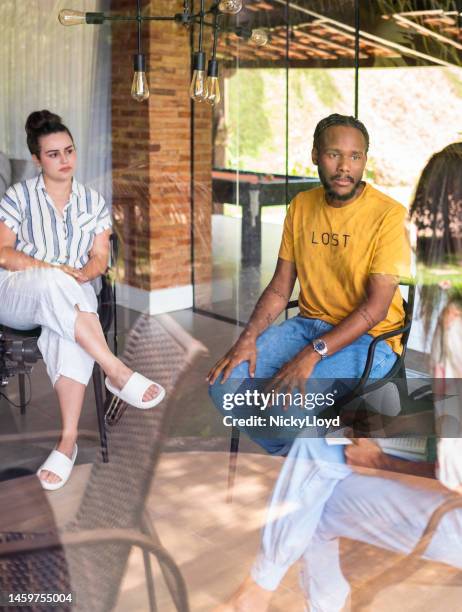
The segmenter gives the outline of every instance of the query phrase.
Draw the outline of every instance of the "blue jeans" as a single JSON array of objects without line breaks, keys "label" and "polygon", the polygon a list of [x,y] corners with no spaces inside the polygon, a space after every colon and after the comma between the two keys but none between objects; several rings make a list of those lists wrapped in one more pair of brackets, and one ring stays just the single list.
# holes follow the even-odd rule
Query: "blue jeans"
[{"label": "blue jeans", "polygon": [[[234,391],[242,392],[246,388],[255,388],[259,381],[268,381],[280,370],[282,366],[292,359],[312,341],[331,330],[333,326],[321,320],[306,318],[299,315],[280,324],[269,328],[257,339],[257,356],[255,380],[249,377],[248,362],[241,363],[231,373],[229,383],[222,385],[220,376],[209,389],[209,393],[217,409],[224,415],[230,414],[223,408],[225,393],[229,392],[231,383]],[[331,389],[333,380],[347,380],[358,379],[364,370],[369,346],[373,338],[369,334],[364,334],[354,342],[336,353],[318,362],[311,377],[317,385],[315,390],[326,393]],[[382,378],[389,372],[398,357],[384,340],[377,344],[370,378]],[[286,439],[264,439],[256,436],[249,432],[250,437],[270,454],[286,454],[297,434],[292,434]],[[287,417],[292,414],[300,418],[300,408],[291,406],[287,409],[274,407],[273,415],[278,411]],[[245,406],[240,410],[233,410],[234,416],[245,416]],[[322,389],[319,385],[323,379],[328,379]],[[345,394],[349,388],[344,388]]]}]

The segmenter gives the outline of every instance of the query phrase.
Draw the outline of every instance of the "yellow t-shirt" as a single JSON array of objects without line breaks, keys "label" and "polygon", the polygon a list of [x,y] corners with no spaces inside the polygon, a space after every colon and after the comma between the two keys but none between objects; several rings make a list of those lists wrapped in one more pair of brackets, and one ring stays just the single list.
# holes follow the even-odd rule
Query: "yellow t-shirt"
[{"label": "yellow t-shirt", "polygon": [[[366,285],[369,274],[379,273],[409,277],[410,249],[405,226],[406,208],[367,183],[362,194],[350,204],[338,209],[327,204],[323,187],[300,193],[291,202],[285,221],[279,257],[295,263],[300,286],[299,307],[302,316],[320,319],[331,324],[336,325],[355,310],[366,297]],[[405,319],[401,294],[397,288],[385,319],[367,333],[375,336],[400,327]],[[386,340],[395,352],[401,353],[400,336]]]}]

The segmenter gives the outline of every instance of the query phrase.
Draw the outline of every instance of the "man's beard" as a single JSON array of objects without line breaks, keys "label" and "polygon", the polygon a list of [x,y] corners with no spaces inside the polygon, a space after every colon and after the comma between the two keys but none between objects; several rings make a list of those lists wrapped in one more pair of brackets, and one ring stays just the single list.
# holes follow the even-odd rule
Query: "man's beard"
[{"label": "man's beard", "polygon": [[[355,184],[352,177],[348,177],[352,182],[353,186],[351,191],[345,194],[340,194],[335,191],[331,186],[326,176],[318,165],[318,172],[320,180],[325,190],[326,194],[330,199],[340,201],[347,201],[353,198],[359,187],[361,183],[361,178]],[[334,180],[338,177],[333,177]]]}]

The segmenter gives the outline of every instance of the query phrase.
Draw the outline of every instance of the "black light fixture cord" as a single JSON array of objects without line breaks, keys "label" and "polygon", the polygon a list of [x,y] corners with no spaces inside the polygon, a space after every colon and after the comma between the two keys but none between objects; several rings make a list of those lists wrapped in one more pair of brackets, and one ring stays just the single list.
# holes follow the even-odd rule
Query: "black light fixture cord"
[{"label": "black light fixture cord", "polygon": [[214,30],[213,39],[212,56],[212,60],[215,60],[216,58],[217,45],[218,37],[219,26],[218,23],[219,12],[217,10],[214,14],[214,19],[213,26]]},{"label": "black light fixture cord", "polygon": [[357,120],[359,112],[359,66],[360,44],[360,4],[359,0],[355,0],[354,6],[355,26],[355,34],[354,57],[355,82],[354,87],[354,115]]},{"label": "black light fixture cord", "polygon": [[199,31],[198,48],[198,52],[202,52],[203,42],[203,32],[204,20],[205,4],[205,0],[201,0],[200,3],[200,14]]},{"label": "black light fixture cord", "polygon": [[139,56],[142,53],[141,48],[142,48],[141,27],[142,22],[141,13],[141,0],[137,0],[137,11],[138,41],[138,52]]}]

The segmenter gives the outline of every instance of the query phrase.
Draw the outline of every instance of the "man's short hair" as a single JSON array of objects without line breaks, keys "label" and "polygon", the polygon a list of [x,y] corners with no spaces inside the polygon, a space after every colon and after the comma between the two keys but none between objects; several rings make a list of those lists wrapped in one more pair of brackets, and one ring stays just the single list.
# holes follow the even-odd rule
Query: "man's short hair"
[{"label": "man's short hair", "polygon": [[363,134],[366,144],[366,152],[368,151],[369,145],[369,134],[364,124],[353,116],[350,116],[334,113],[318,122],[314,132],[313,143],[313,147],[319,150],[320,140],[322,133],[329,127],[338,125],[356,128]]}]

